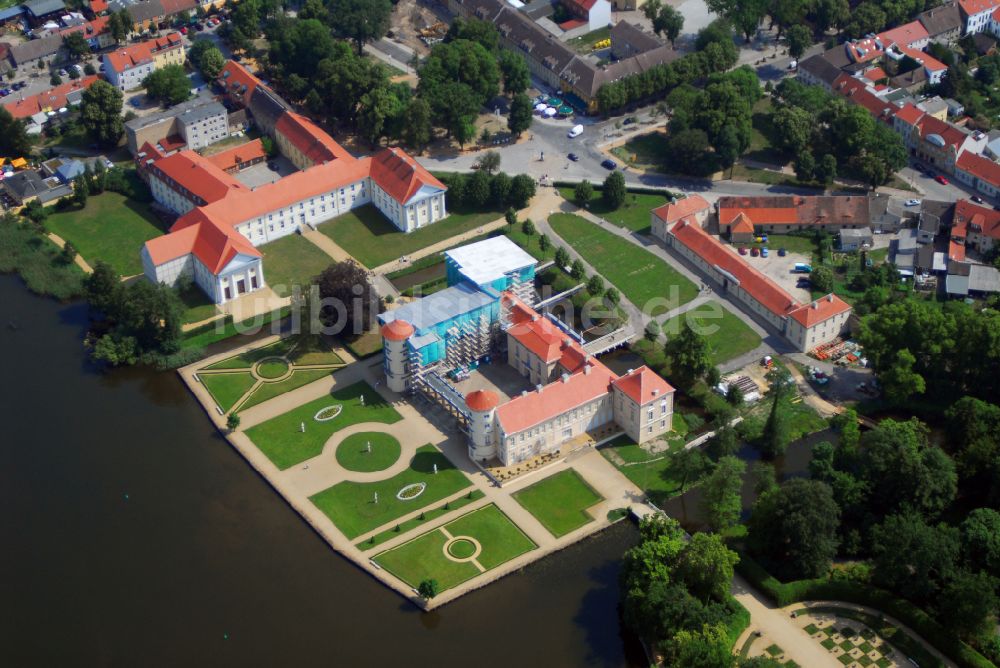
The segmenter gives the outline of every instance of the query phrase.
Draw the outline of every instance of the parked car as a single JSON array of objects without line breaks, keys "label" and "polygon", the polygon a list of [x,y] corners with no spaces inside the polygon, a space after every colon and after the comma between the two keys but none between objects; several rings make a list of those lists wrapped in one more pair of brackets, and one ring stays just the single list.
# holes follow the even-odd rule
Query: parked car
[{"label": "parked car", "polygon": [[912,198],[907,200],[906,199],[905,205],[909,207],[912,206],[918,206],[921,204],[921,200]]},{"label": "parked car", "polygon": [[574,138],[578,136],[583,133],[583,126],[578,124],[569,130],[567,134],[568,138]]},{"label": "parked car", "polygon": [[740,246],[738,249],[739,254],[742,255],[746,255],[748,251],[747,252],[747,248],[744,246]]},{"label": "parked car", "polygon": [[612,170],[616,169],[617,165],[612,159],[606,159],[601,162],[601,166],[608,170]]},{"label": "parked car", "polygon": [[758,257],[760,253],[759,249],[757,247],[753,247],[750,251],[750,255],[753,257]]},{"label": "parked car", "polygon": [[766,258],[768,257],[769,251],[767,247],[763,247],[762,249],[761,247],[761,257]]},{"label": "parked car", "polygon": [[636,119],[633,117],[629,117],[625,119],[624,118],[623,125],[629,125],[635,122]]},{"label": "parked car", "polygon": [[179,32],[183,35],[185,35],[188,33],[188,29],[187,26],[182,26],[184,27],[181,27]]},{"label": "parked car", "polygon": [[58,73],[60,77],[66,77],[68,76],[68,72],[64,69],[60,69]]},{"label": "parked car", "polygon": [[941,175],[938,175],[934,177],[935,181],[936,181],[942,185],[949,185],[949,181],[945,176]]},{"label": "parked car", "polygon": [[579,157],[574,153],[569,153],[567,157],[568,157],[568,159],[575,162],[579,160]]},{"label": "parked car", "polygon": [[17,82],[12,85],[12,90],[19,90],[25,87],[28,84],[25,82]]},{"label": "parked car", "polygon": [[977,195],[973,195],[971,198],[972,201],[979,204],[983,204],[984,203],[984,199]]},{"label": "parked car", "polygon": [[787,253],[786,249],[782,247],[783,248],[779,248],[778,253],[779,257],[785,257]]}]

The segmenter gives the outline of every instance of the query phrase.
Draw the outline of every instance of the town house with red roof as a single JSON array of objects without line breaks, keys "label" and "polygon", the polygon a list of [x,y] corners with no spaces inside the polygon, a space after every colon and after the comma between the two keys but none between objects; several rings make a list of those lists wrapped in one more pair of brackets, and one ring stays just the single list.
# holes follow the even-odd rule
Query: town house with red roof
[{"label": "town house with red roof", "polygon": [[182,65],[186,57],[179,33],[172,33],[164,36],[116,49],[103,55],[104,73],[110,83],[124,92],[142,86],[143,79],[154,71],[172,64]]},{"label": "town house with red roof", "polygon": [[989,138],[982,132],[972,132],[923,112],[911,104],[907,104],[897,111],[892,121],[893,128],[902,138],[906,147],[911,154],[949,174],[955,174],[957,161],[962,154],[969,152],[976,154],[982,153]]},{"label": "town house with red roof", "polygon": [[[252,189],[234,176],[241,166],[258,162],[256,148],[250,147],[246,156],[238,153],[224,156],[221,163],[187,149],[169,155],[159,146],[144,143],[136,157],[139,172],[148,182],[155,201],[180,216],[167,234],[147,241],[141,252],[145,275],[152,281],[174,285],[182,275],[190,275],[216,304],[265,287],[262,255],[255,247],[329,220],[370,202],[401,230],[407,233],[446,217],[445,186],[400,149],[383,149],[372,157],[355,158],[312,122],[285,108],[273,124],[275,143],[301,170],[276,181]],[[261,91],[267,88],[254,78],[254,87]]]}]

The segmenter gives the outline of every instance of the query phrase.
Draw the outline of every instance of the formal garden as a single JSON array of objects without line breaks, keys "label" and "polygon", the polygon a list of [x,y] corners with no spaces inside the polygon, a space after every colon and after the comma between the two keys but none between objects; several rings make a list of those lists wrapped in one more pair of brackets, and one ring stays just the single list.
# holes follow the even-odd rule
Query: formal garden
[{"label": "formal garden", "polygon": [[490,504],[466,514],[440,527],[431,530],[403,544],[376,555],[372,561],[414,588],[429,580],[435,581],[438,591],[444,591],[501,565],[534,549],[536,545],[495,505]]},{"label": "formal garden", "polygon": [[648,251],[576,215],[557,213],[549,217],[549,222],[555,232],[578,253],[599,273],[621,291],[622,295],[639,308],[648,313],[662,313],[665,308],[676,308],[694,299],[698,293],[697,286],[664,261]]},{"label": "formal garden", "polygon": [[407,468],[395,476],[372,482],[343,481],[314,495],[310,499],[349,539],[353,539],[413,512],[436,503],[471,486],[471,482],[435,446],[428,444],[417,449]]},{"label": "formal garden", "polygon": [[[321,454],[326,443],[333,434],[350,425],[368,422],[395,423],[403,417],[367,383],[362,381],[345,387],[335,386],[330,393],[245,430],[246,435],[278,468],[283,470]],[[324,375],[331,372],[323,370]]]},{"label": "formal garden", "polygon": [[793,611],[800,626],[816,641],[848,668],[867,668],[872,665],[880,668],[901,667],[909,664],[908,658],[912,658],[921,667],[932,667],[945,665],[936,655],[928,650],[922,642],[881,615],[873,614],[847,606],[819,605]]},{"label": "formal garden", "polygon": [[574,470],[566,469],[513,494],[513,498],[539,521],[554,537],[559,538],[591,522],[595,519],[587,510],[604,499]]},{"label": "formal garden", "polygon": [[344,365],[343,361],[320,336],[303,335],[287,338],[270,345],[250,350],[207,366],[198,371],[197,377],[224,413],[246,409],[327,376]]}]

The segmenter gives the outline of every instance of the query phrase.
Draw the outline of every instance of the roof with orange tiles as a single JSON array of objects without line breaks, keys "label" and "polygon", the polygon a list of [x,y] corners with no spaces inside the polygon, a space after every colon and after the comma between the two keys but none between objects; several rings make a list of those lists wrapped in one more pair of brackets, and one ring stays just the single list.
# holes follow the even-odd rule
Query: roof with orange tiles
[{"label": "roof with orange tiles", "polygon": [[968,136],[968,133],[956,126],[929,115],[925,115],[921,120],[919,124],[919,131],[921,138],[926,140],[931,135],[937,135],[941,137],[945,144],[957,149],[963,144]]},{"label": "roof with orange tiles", "polygon": [[173,134],[175,135],[169,135],[159,140],[158,145],[165,153],[169,153],[180,150],[186,146],[185,140],[179,135]]},{"label": "roof with orange tiles", "polygon": [[666,204],[655,209],[653,212],[659,219],[669,224],[677,221],[687,216],[702,212],[710,207],[709,203],[701,196],[697,194],[693,194],[683,198]]},{"label": "roof with orange tiles", "polygon": [[239,63],[229,60],[226,63],[220,75],[220,79],[227,94],[234,95],[244,99],[248,99],[258,85],[262,85],[260,80]]},{"label": "roof with orange tiles", "polygon": [[154,53],[173,48],[181,48],[181,35],[177,33],[170,33],[168,35],[120,48],[106,54],[107,63],[114,72],[122,72],[144,63],[152,61]]},{"label": "roof with orange tiles", "polygon": [[[38,94],[22,99],[4,102],[3,107],[15,118],[26,118],[38,113],[49,110],[56,110],[67,105],[67,95],[75,91],[81,91],[87,89],[101,77],[95,75],[90,75],[74,81],[70,81]],[[6,99],[10,100],[15,95],[12,95]]]},{"label": "roof with orange tiles", "polygon": [[633,371],[612,381],[612,385],[624,393],[641,406],[674,392],[676,390],[660,376],[644,365]]},{"label": "roof with orange tiles", "polygon": [[371,159],[371,177],[390,197],[405,205],[425,187],[437,191],[446,190],[446,186],[415,161],[412,157],[395,148],[386,148],[375,154]]},{"label": "roof with orange tiles", "polygon": [[180,13],[186,11],[191,11],[197,8],[198,4],[197,0],[160,0],[164,10],[164,14],[168,16]]},{"label": "roof with orange tiles", "polygon": [[287,140],[315,164],[340,159],[353,159],[349,153],[317,125],[307,118],[294,112],[287,111],[281,115],[275,127],[275,131],[287,138]]},{"label": "roof with orange tiles", "polygon": [[160,147],[147,141],[140,148],[135,159],[138,162],[144,162],[150,159],[156,160],[165,157],[165,154]]},{"label": "roof with orange tiles", "polygon": [[728,223],[730,233],[741,234],[754,233],[754,225],[750,218],[742,211],[740,211],[735,218]]},{"label": "roof with orange tiles", "polygon": [[780,224],[796,224],[798,220],[798,207],[801,199],[793,196],[772,196],[750,197],[732,196],[730,197],[720,197],[717,203],[719,212],[719,224],[727,226],[733,224],[741,214],[749,218],[752,223],[757,225]]},{"label": "roof with orange tiles", "polygon": [[789,316],[808,329],[833,317],[842,314],[851,310],[851,306],[839,297],[831,293],[826,296],[799,307],[790,312]]},{"label": "roof with orange tiles", "polygon": [[147,241],[145,246],[154,265],[160,265],[192,253],[212,274],[217,274],[229,264],[239,254],[254,257],[262,257],[261,253],[244,237],[236,231],[225,229],[204,218],[197,209],[192,212],[199,219],[180,229],[173,229],[170,233]]},{"label": "roof with orange tiles", "polygon": [[415,331],[413,325],[406,321],[401,319],[395,319],[382,326],[381,331],[381,335],[385,338],[392,341],[406,341]]},{"label": "roof with orange tiles", "polygon": [[499,403],[499,397],[495,392],[488,390],[476,390],[466,395],[465,400],[468,407],[474,411],[487,411],[496,407]]},{"label": "roof with orange tiles", "polygon": [[90,8],[95,14],[99,14],[104,11],[108,10],[108,2],[105,0],[90,0],[89,4]]},{"label": "roof with orange tiles", "polygon": [[616,374],[596,360],[592,360],[584,369],[574,374],[565,376],[534,391],[516,397],[497,408],[496,414],[500,425],[506,435],[512,435],[548,421],[566,412],[600,398],[609,393],[611,382],[617,378]]},{"label": "roof with orange tiles", "polygon": [[218,167],[206,158],[191,150],[185,150],[158,160],[147,166],[148,171],[170,186],[176,185],[201,200],[201,203],[209,204],[224,199],[232,193],[240,192],[249,193],[250,189],[232,176]]},{"label": "roof with orange tiles", "polygon": [[896,113],[896,117],[911,126],[917,125],[920,120],[924,115],[924,112],[919,109],[911,103],[907,103]]},{"label": "roof with orange tiles", "polygon": [[866,38],[849,41],[845,43],[846,50],[852,62],[859,63],[873,60],[883,55],[884,51],[885,45],[875,38]]},{"label": "roof with orange tiles", "polygon": [[864,107],[879,120],[889,122],[894,114],[898,111],[899,107],[893,103],[879,97],[869,90],[864,82],[845,73],[841,75],[834,81],[833,88],[834,93],[846,98],[853,103]]},{"label": "roof with orange tiles", "polygon": [[880,67],[874,67],[864,72],[864,78],[872,82],[876,82],[880,80],[888,77],[887,73]]},{"label": "roof with orange tiles", "polygon": [[960,155],[956,163],[957,168],[962,170],[995,187],[1000,187],[1000,165],[988,159],[967,150]]},{"label": "roof with orange tiles", "polygon": [[783,288],[747,263],[736,253],[723,245],[696,224],[683,220],[674,225],[670,232],[673,237],[709,264],[724,271],[737,280],[740,286],[765,308],[776,315],[783,316],[800,305]]},{"label": "roof with orange tiles", "polygon": [[1000,213],[991,208],[977,205],[965,199],[956,202],[953,222],[952,237],[965,237],[968,228],[972,228],[972,230],[990,237],[1000,239]]},{"label": "roof with orange tiles", "polygon": [[914,21],[880,33],[878,37],[884,46],[888,47],[891,44],[910,47],[913,44],[929,39],[929,33],[920,21],[914,20]]},{"label": "roof with orange tiles", "polygon": [[562,348],[567,341],[572,341],[571,337],[556,326],[551,320],[535,313],[533,319],[524,320],[512,325],[508,330],[508,334],[524,346],[534,355],[547,364],[557,362],[562,356]]},{"label": "roof with orange tiles", "polygon": [[996,2],[993,0],[959,0],[958,4],[963,12],[969,16],[973,16],[982,12],[988,11],[996,7]]},{"label": "roof with orange tiles", "polygon": [[91,21],[65,28],[58,32],[64,37],[75,32],[83,32],[86,39],[91,39],[106,31],[110,18],[109,16],[99,16]]},{"label": "roof with orange tiles", "polygon": [[966,250],[964,245],[953,240],[949,241],[948,256],[949,260],[962,262],[966,259]]},{"label": "roof with orange tiles", "polygon": [[208,161],[224,171],[234,168],[238,168],[242,164],[266,158],[266,152],[264,148],[262,140],[258,138],[252,141],[229,149],[207,157]]},{"label": "roof with orange tiles", "polygon": [[917,49],[900,45],[896,47],[900,52],[918,62],[927,70],[931,72],[945,71],[948,70],[948,66],[927,53]]}]

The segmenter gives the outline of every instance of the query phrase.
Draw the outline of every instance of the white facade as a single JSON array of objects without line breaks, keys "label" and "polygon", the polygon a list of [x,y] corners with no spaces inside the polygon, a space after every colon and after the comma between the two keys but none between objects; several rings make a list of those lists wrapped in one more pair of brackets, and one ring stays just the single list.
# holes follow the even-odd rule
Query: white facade
[{"label": "white facade", "polygon": [[387,385],[390,390],[397,393],[402,393],[406,390],[408,374],[407,367],[406,341],[383,338],[383,369],[387,379]]},{"label": "white facade", "polygon": [[261,288],[265,285],[261,258],[239,254],[216,276],[193,254],[188,254],[159,265],[154,265],[145,246],[140,252],[145,275],[151,282],[164,284],[173,287],[181,277],[188,276],[216,303],[221,304],[241,295]]},{"label": "white facade", "polygon": [[588,18],[588,30],[592,31],[607,27],[611,24],[611,3],[607,0],[597,0],[589,11]]},{"label": "white facade", "polygon": [[371,187],[373,194],[372,201],[378,210],[384,215],[399,229],[408,233],[420,228],[438,221],[446,216],[445,197],[445,191],[435,188],[423,187],[406,203],[397,202],[393,197],[384,191],[378,184],[371,180]]},{"label": "white facade", "polygon": [[204,117],[192,122],[186,120],[183,116],[178,119],[182,137],[185,141],[187,148],[196,150],[205,147],[229,137],[228,116],[223,107],[222,113]]},{"label": "white facade", "polygon": [[557,415],[546,421],[518,432],[505,433],[497,420],[497,457],[506,466],[537,456],[557,451],[565,442],[588,431],[591,431],[614,421],[614,410],[610,392],[568,411]]},{"label": "white facade", "polygon": [[802,351],[809,351],[824,343],[834,340],[845,331],[850,315],[850,311],[846,311],[826,319],[807,328],[793,318],[788,318],[788,325],[785,336]]},{"label": "white facade", "polygon": [[153,61],[146,62],[131,68],[124,69],[120,72],[115,71],[107,54],[105,54],[103,61],[105,74],[109,82],[123,92],[135,89],[141,87],[143,79],[157,69]]}]

